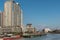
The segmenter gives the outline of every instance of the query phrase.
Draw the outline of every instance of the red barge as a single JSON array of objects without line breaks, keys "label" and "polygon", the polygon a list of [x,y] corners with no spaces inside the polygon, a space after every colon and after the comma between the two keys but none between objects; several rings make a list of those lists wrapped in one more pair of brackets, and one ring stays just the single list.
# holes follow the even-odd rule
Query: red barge
[{"label": "red barge", "polygon": [[21,38],[18,34],[18,36],[6,37],[3,38],[3,40],[19,40]]}]

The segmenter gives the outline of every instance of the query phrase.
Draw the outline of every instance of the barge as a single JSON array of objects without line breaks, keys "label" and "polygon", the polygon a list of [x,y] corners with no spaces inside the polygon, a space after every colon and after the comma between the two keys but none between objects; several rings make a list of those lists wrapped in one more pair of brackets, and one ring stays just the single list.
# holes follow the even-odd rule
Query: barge
[{"label": "barge", "polygon": [[27,38],[35,37],[47,35],[46,33],[40,33],[42,34],[35,33],[37,34],[32,34],[24,33],[22,37]]}]

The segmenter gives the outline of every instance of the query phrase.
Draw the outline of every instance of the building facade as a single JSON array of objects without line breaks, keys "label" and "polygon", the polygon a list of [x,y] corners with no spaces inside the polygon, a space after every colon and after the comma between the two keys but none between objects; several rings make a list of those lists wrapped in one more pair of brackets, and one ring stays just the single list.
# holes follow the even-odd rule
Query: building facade
[{"label": "building facade", "polygon": [[31,33],[35,33],[36,31],[35,27],[32,27],[32,24],[27,24],[27,26],[25,30],[27,30],[24,32]]},{"label": "building facade", "polygon": [[19,3],[17,3],[14,1],[9,0],[5,2],[4,7],[4,22],[3,26],[6,27],[4,26],[9,26],[14,27],[21,26],[21,22],[22,24],[21,19],[21,11]]},{"label": "building facade", "polygon": [[3,24],[3,12],[0,12],[0,25],[2,28]]},{"label": "building facade", "polygon": [[[21,30],[22,26],[22,14],[21,9],[19,3],[14,2],[16,1],[11,0],[7,0],[4,4],[4,8],[3,19],[3,26],[4,30],[7,28],[9,30],[11,30],[11,32],[14,31],[21,32],[21,31],[19,31],[20,29]],[[19,30],[17,31],[17,28]],[[10,28],[10,29],[9,29],[9,28]]]}]

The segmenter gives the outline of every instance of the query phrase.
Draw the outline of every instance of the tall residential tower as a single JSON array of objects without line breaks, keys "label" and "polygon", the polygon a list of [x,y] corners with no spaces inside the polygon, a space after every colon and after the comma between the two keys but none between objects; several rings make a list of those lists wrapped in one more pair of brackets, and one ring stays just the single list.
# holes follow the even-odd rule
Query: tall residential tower
[{"label": "tall residential tower", "polygon": [[19,3],[15,3],[17,2],[11,0],[7,0],[4,5],[4,15],[3,13],[4,17],[3,21],[4,19],[3,26],[4,27],[21,27],[22,25],[22,19],[21,21],[22,17],[22,14],[21,9]]},{"label": "tall residential tower", "polygon": [[2,28],[3,24],[3,12],[0,12],[0,25]]}]

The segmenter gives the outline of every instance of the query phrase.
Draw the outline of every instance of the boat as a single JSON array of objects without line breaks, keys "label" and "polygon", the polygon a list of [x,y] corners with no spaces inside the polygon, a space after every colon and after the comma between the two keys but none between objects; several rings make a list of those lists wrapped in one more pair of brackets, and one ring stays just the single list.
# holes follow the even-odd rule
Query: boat
[{"label": "boat", "polygon": [[4,36],[3,40],[16,40],[21,38],[20,35],[17,35],[17,36],[5,37]]}]

